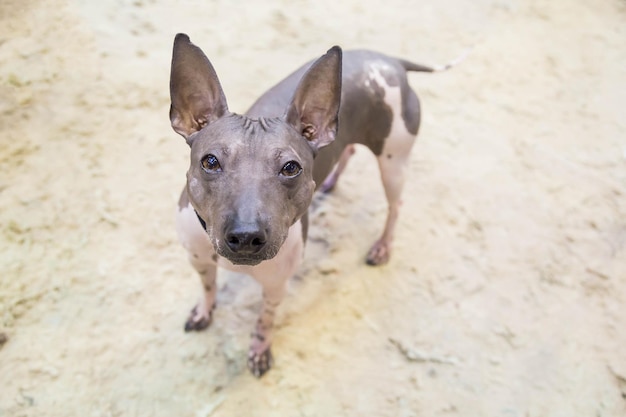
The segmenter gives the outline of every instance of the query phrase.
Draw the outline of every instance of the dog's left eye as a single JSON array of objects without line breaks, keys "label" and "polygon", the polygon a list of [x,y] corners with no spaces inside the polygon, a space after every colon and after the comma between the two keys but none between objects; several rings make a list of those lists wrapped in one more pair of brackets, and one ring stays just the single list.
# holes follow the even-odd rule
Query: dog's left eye
[{"label": "dog's left eye", "polygon": [[221,166],[218,160],[214,155],[210,154],[208,154],[202,158],[201,163],[203,170],[207,172],[217,172],[221,171]]},{"label": "dog's left eye", "polygon": [[298,175],[302,170],[302,166],[301,168],[300,164],[295,161],[288,161],[283,167],[280,172],[280,174],[286,177],[294,177]]}]

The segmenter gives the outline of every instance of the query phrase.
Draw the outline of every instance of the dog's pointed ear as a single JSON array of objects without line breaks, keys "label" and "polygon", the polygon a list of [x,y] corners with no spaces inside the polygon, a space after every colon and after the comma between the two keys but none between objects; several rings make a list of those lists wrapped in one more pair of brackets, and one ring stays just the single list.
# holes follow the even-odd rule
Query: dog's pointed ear
[{"label": "dog's pointed ear", "polygon": [[212,65],[201,49],[194,45],[186,34],[176,34],[174,42],[170,78],[170,95],[171,99],[170,118],[173,129],[187,140],[188,144],[191,145],[190,135],[202,129],[206,125],[225,115],[228,111],[227,102],[216,73]]},{"label": "dog's pointed ear", "polygon": [[324,55],[312,64],[301,80],[295,92],[293,99],[286,112],[286,121],[296,128],[309,142],[315,149],[319,149],[331,143],[335,138],[338,128],[338,118],[341,96],[342,62],[342,51],[340,47],[334,46]]}]

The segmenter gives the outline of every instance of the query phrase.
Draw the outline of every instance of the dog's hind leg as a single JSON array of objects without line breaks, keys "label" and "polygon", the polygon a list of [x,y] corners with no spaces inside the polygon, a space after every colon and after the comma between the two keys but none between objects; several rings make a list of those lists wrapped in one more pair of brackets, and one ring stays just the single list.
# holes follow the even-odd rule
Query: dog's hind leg
[{"label": "dog's hind leg", "polygon": [[[384,189],[388,204],[388,212],[383,232],[381,236],[374,244],[369,251],[366,260],[368,265],[380,265],[389,261],[395,227],[398,218],[401,201],[401,195],[410,158],[410,152],[416,139],[417,128],[412,129],[415,133],[410,132],[406,126],[405,119],[407,112],[399,112],[399,106],[394,109],[394,116],[389,136],[386,140],[381,154],[377,157]],[[419,127],[419,103],[414,92],[409,89],[406,95],[410,105],[412,119]]]}]

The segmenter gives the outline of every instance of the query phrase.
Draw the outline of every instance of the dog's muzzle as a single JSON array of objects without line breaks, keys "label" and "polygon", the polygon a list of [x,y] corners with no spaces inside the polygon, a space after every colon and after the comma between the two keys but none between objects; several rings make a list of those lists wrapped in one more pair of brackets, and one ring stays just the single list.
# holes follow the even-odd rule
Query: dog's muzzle
[{"label": "dog's muzzle", "polygon": [[[260,227],[255,223],[233,223],[225,232],[223,241],[219,244],[214,243],[216,252],[221,256],[227,259],[235,265],[256,265],[261,262],[272,258],[276,255],[277,251],[272,249],[273,245],[268,245],[268,239],[267,232]],[[197,211],[194,210],[199,221],[204,230],[208,233],[206,223],[200,216]]]}]

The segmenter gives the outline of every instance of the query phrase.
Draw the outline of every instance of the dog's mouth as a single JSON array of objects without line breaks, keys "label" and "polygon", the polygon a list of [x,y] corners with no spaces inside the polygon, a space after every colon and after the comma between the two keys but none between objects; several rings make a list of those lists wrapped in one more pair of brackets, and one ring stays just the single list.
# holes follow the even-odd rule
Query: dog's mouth
[{"label": "dog's mouth", "polygon": [[226,259],[235,265],[241,265],[254,266],[264,261],[269,260],[275,257],[278,252],[269,247],[255,254],[242,254],[234,252],[220,242],[221,243],[214,243],[218,255]]},{"label": "dog's mouth", "polygon": [[229,253],[224,253],[218,250],[218,254],[232,263],[232,264],[237,265],[253,266],[257,265],[263,261],[267,259],[261,257],[257,257],[241,256],[235,254]]}]

